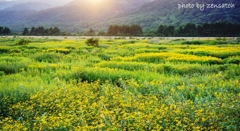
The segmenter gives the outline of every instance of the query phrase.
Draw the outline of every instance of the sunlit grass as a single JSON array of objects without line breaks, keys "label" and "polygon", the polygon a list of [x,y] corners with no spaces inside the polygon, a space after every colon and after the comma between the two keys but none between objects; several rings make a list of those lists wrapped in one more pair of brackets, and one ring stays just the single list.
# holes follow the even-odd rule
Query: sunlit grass
[{"label": "sunlit grass", "polygon": [[32,41],[25,45],[18,45],[14,44],[21,38],[0,38],[0,130],[239,130],[240,70],[240,56],[239,52],[240,48],[239,44],[225,44],[213,45],[210,43],[216,43],[216,38],[194,38],[193,41],[202,41],[202,45],[181,44],[187,40],[177,40],[165,38],[139,38],[135,39],[122,37],[124,38],[105,38],[99,40],[99,47],[86,46],[86,39],[82,39],[72,40],[68,39],[60,40],[25,38]]}]

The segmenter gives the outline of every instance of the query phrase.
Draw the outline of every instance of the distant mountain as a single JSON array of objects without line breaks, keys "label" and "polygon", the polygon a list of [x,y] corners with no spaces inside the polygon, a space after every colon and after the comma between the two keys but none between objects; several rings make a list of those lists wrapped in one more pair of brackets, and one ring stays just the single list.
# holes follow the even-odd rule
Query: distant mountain
[{"label": "distant mountain", "polygon": [[5,11],[11,11],[18,10],[16,11],[25,10],[33,10],[38,11],[47,9],[53,7],[52,5],[44,3],[38,2],[26,2],[28,3],[23,3],[17,4],[7,8],[3,9]]},{"label": "distant mountain", "polygon": [[0,10],[11,7],[18,4],[33,3],[44,3],[48,5],[51,5],[51,7],[62,6],[72,1],[73,0],[0,0]]},{"label": "distant mountain", "polygon": [[0,2],[0,11],[6,8],[8,8],[16,4],[15,3],[15,2],[1,1]]},{"label": "distant mountain", "polygon": [[[9,1],[5,0],[0,0],[0,25],[3,26],[8,26],[17,25],[17,29],[22,26],[28,25],[30,23],[22,23],[21,21],[25,19],[32,14],[36,13],[36,12],[54,7],[55,5],[48,4],[49,2],[46,1],[48,0],[41,0],[43,2],[38,2],[39,0],[13,0]],[[45,2],[46,2],[48,3],[42,3]],[[53,1],[55,0],[50,0]]]},{"label": "distant mountain", "polygon": [[145,3],[154,0],[121,0],[117,1],[113,0],[101,0],[101,2],[93,2],[86,0],[75,0],[64,6],[50,9],[38,12],[28,17],[28,21],[31,21],[33,18],[35,22],[36,18],[39,18],[37,22],[42,22],[44,23],[49,21],[50,20],[56,22],[63,22],[67,21],[70,23],[74,23],[83,21],[96,20],[103,20],[124,11],[128,11],[133,9]]},{"label": "distant mountain", "polygon": [[[35,12],[37,11],[31,10],[19,10],[21,11],[15,10],[12,10],[8,11],[0,11],[0,26],[16,26],[16,24],[19,29],[22,26],[24,26],[18,22],[30,15],[34,13]],[[26,25],[29,23],[25,23]]]},{"label": "distant mountain", "polygon": [[[146,29],[151,30],[151,29],[155,29],[161,24],[178,26],[179,25],[185,25],[186,23],[190,23],[201,24],[206,22],[210,23],[217,22],[233,22],[240,23],[240,1],[238,0],[201,0],[203,1],[195,0],[154,0],[156,1],[145,4],[139,8],[133,10],[128,12],[125,12],[114,17],[110,19],[109,20],[110,23],[117,24],[133,24],[131,23],[139,24]],[[226,4],[225,3],[229,4],[233,4],[236,6],[233,8],[217,8],[207,8],[208,4]],[[194,4],[195,7],[193,8],[178,9],[178,4],[182,5],[183,4],[189,4],[187,3]],[[198,8],[196,7],[196,3],[200,3],[205,5],[204,10],[202,11]]]},{"label": "distant mountain", "polygon": [[[95,31],[106,30],[110,24],[116,24],[120,25],[125,24],[139,24],[143,27],[144,31],[155,31],[160,24],[173,25],[175,26],[184,25],[187,23],[191,23],[200,24],[207,22],[211,23],[216,22],[235,22],[240,23],[240,0],[204,0],[200,1],[196,0],[129,0],[102,0],[98,2],[91,2],[91,0],[75,0],[64,6],[57,7],[39,11],[30,10],[26,12],[21,12],[21,13],[12,11],[4,12],[0,11],[0,25],[5,26],[11,26],[15,30],[23,30],[23,27],[40,26],[50,27],[57,26],[62,30],[65,30],[73,32],[83,32],[93,28]],[[235,8],[223,9],[207,9],[207,3],[212,4],[210,3],[218,4],[231,3],[235,5]],[[190,3],[195,5],[197,2],[206,5],[203,11],[197,8],[189,9],[178,9],[178,4],[186,4]]]},{"label": "distant mountain", "polygon": [[17,25],[39,26],[41,25],[49,27],[52,26],[57,26],[61,28],[65,29],[69,31],[73,31],[86,30],[92,25],[106,20],[106,19],[116,15],[119,13],[129,11],[142,5],[153,0],[123,0],[119,1],[111,0],[101,0],[101,2],[93,2],[85,0],[75,0],[64,6],[58,7],[53,8],[35,12],[31,11],[27,11],[27,13],[23,13],[23,14],[27,14],[28,12],[28,15],[20,16],[22,15],[18,13],[16,17],[13,12],[4,12],[1,16],[1,11],[0,13],[0,17],[3,16],[0,20],[0,24],[4,25],[6,24],[7,14],[10,14],[11,20],[7,20],[9,21],[8,23],[12,24],[14,20],[18,22],[17,23],[12,25],[15,29],[21,28]]}]

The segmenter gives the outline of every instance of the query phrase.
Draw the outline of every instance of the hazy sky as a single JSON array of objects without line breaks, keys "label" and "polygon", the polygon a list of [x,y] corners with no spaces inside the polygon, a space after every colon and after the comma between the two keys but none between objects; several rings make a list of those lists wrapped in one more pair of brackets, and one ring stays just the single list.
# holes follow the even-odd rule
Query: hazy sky
[{"label": "hazy sky", "polygon": [[65,3],[73,0],[0,0],[1,1],[11,1],[24,2],[34,1],[38,1],[51,2],[65,2]]},{"label": "hazy sky", "polygon": [[21,3],[29,2],[33,1],[38,2],[48,3],[52,5],[61,5],[69,3],[69,2],[73,0],[0,0],[0,2],[5,2],[3,1],[7,2],[6,1],[10,2],[14,2]]}]

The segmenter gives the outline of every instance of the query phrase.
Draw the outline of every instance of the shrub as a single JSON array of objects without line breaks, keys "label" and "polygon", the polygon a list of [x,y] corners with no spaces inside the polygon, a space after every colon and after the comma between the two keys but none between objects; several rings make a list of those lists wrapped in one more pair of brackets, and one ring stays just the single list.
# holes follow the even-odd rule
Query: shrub
[{"label": "shrub", "polygon": [[11,49],[10,52],[13,53],[21,53],[21,49]]},{"label": "shrub", "polygon": [[87,38],[86,44],[89,46],[93,46],[98,47],[99,45],[99,39],[95,38],[89,38],[88,40]]},{"label": "shrub", "polygon": [[205,43],[201,41],[185,41],[183,42],[182,43],[182,44],[193,45],[200,45]]},{"label": "shrub", "polygon": [[235,57],[231,58],[231,57],[224,60],[227,64],[240,64],[240,58],[233,58]]},{"label": "shrub", "polygon": [[26,45],[30,43],[30,41],[29,40],[21,39],[15,44],[18,45]]},{"label": "shrub", "polygon": [[47,53],[43,54],[39,54],[34,57],[35,59],[36,60],[40,62],[46,62],[51,63],[58,62],[62,57],[62,55],[58,53]]},{"label": "shrub", "polygon": [[216,40],[221,41],[226,41],[228,39],[224,37],[224,38],[219,37],[217,38],[216,39]]},{"label": "shrub", "polygon": [[184,41],[186,39],[173,39],[175,40],[171,40],[174,41]]},{"label": "shrub", "polygon": [[213,41],[208,44],[213,45],[219,45],[228,44],[228,42],[226,41]]},{"label": "shrub", "polygon": [[240,36],[238,39],[237,37],[237,42],[240,42]]},{"label": "shrub", "polygon": [[59,53],[67,54],[71,53],[71,50],[69,49],[56,49],[56,52]]},{"label": "shrub", "polygon": [[1,46],[0,49],[0,54],[7,53],[9,53],[11,49],[10,47],[5,46]]}]

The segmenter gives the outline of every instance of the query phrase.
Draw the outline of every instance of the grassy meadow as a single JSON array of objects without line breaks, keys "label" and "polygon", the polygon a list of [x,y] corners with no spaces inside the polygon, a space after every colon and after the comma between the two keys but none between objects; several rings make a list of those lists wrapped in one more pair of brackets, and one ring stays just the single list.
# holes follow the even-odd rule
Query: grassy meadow
[{"label": "grassy meadow", "polygon": [[174,130],[178,131],[190,130],[194,131],[207,130],[240,130],[240,43],[239,39],[227,38],[142,38],[114,37],[99,38],[99,47],[89,46],[85,43],[87,38],[82,37],[71,39],[62,37],[62,39],[25,37],[24,39],[17,37],[0,37],[0,130],[6,131],[51,130],[59,131],[80,130],[109,130],[113,131],[130,130],[143,131]]}]

